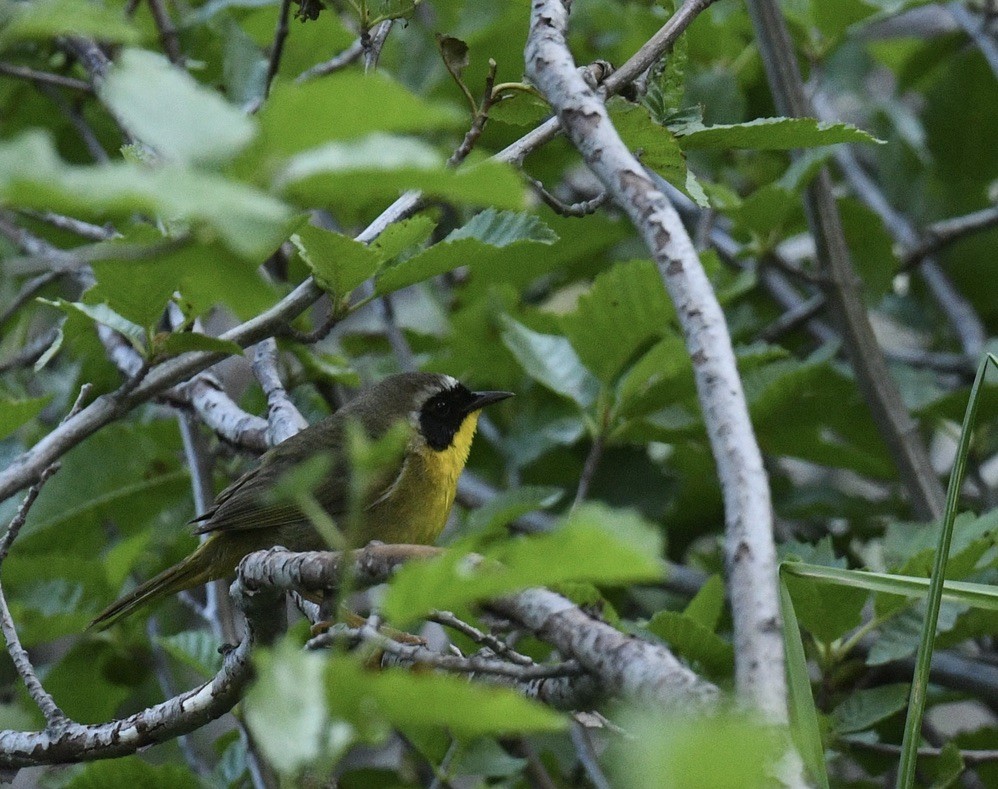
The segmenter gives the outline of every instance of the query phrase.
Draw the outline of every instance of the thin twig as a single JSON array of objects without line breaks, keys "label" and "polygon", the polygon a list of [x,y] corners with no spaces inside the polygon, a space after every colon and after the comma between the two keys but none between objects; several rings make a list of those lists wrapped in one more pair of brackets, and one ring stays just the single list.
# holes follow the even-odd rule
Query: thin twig
[{"label": "thin twig", "polygon": [[291,401],[278,373],[277,364],[277,343],[272,337],[256,345],[252,366],[253,371],[263,390],[268,403],[268,440],[271,445],[276,445],[307,427],[308,423]]},{"label": "thin twig", "polygon": [[27,209],[18,209],[19,213],[50,225],[59,229],[64,230],[91,241],[97,242],[110,240],[118,236],[117,232],[110,224],[101,226],[72,217],[48,211],[38,211]]},{"label": "thin twig", "polygon": [[150,11],[157,29],[160,43],[170,62],[180,66],[183,62],[183,56],[180,48],[178,32],[165,6],[164,0],[148,0]]},{"label": "thin twig", "polygon": [[362,44],[364,51],[364,60],[365,74],[377,68],[379,58],[383,47],[394,24],[394,19],[386,19],[376,25],[366,36],[362,36]]},{"label": "thin twig", "polygon": [[[901,746],[892,743],[872,742],[847,737],[840,740],[851,746],[860,748],[895,757],[901,753]],[[968,765],[976,765],[998,761],[998,749],[991,750],[960,750],[959,754],[964,763]],[[922,746],[918,750],[918,757],[935,758],[944,754],[944,748]]]},{"label": "thin twig", "polygon": [[824,307],[826,302],[824,296],[818,293],[805,300],[800,301],[798,305],[784,312],[781,316],[760,332],[760,338],[768,342],[774,342],[787,333],[806,323],[818,315]]},{"label": "thin twig", "polygon": [[23,284],[20,290],[0,312],[0,325],[6,323],[20,308],[33,299],[35,295],[60,276],[63,272],[57,271],[49,271],[30,279]]},{"label": "thin twig", "polygon": [[571,737],[576,753],[589,781],[595,789],[611,789],[610,784],[600,766],[587,730],[577,722],[573,722],[570,729]]},{"label": "thin twig", "polygon": [[325,62],[316,65],[301,73],[296,79],[297,84],[319,77],[327,75],[344,68],[358,60],[365,50],[359,37],[349,47]]},{"label": "thin twig", "polygon": [[89,93],[93,93],[93,89],[90,84],[83,80],[43,71],[39,71],[31,68],[8,63],[0,62],[0,74],[22,79],[37,83]]},{"label": "thin twig", "polygon": [[901,260],[901,269],[906,270],[918,265],[924,260],[949,245],[969,235],[998,227],[998,206],[993,206],[973,213],[936,222],[925,228],[922,241],[905,253]]},{"label": "thin twig", "polygon": [[607,430],[609,426],[609,408],[604,408],[600,426],[587,455],[580,477],[572,507],[578,507],[587,497],[591,483],[603,455]]},{"label": "thin twig", "polygon": [[271,85],[278,72],[286,38],[289,32],[289,20],[291,0],[281,0],[281,4],[279,9],[277,25],[275,31],[264,89],[264,97],[269,96]]},{"label": "thin twig", "polygon": [[[461,143],[448,160],[447,165],[453,167],[458,165],[469,155],[484,129],[489,117],[489,112],[496,99],[494,90],[497,67],[495,60],[489,59],[489,70],[485,82],[485,87],[481,104],[476,108],[473,100],[471,100],[473,115],[472,124]],[[452,74],[459,85],[466,90],[466,85],[452,72]]]},{"label": "thin twig", "polygon": [[525,174],[526,180],[543,202],[560,215],[568,217],[583,217],[594,213],[608,201],[610,195],[605,190],[600,192],[597,196],[588,200],[567,204],[549,192],[542,182]]},{"label": "thin twig", "polygon": [[511,662],[521,665],[533,665],[534,661],[529,657],[514,650],[501,640],[492,634],[486,633],[460,619],[451,612],[447,611],[434,611],[428,616],[427,620],[458,631],[470,639],[475,643],[488,648]]},{"label": "thin twig", "polygon": [[946,7],[954,19],[973,41],[984,57],[996,78],[998,78],[998,45],[992,37],[988,35],[984,20],[978,20],[967,8],[962,0],[956,0]]},{"label": "thin twig", "polygon": [[51,328],[30,342],[9,358],[0,362],[0,374],[33,365],[43,356],[59,335],[59,328]]}]

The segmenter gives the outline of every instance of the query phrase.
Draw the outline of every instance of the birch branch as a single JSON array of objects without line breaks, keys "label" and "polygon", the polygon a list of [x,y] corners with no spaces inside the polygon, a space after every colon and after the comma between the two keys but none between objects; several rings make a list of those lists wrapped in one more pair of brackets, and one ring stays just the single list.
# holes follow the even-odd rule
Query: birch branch
[{"label": "birch branch", "polygon": [[[561,125],[587,163],[639,231],[656,262],[677,311],[694,368],[697,388],[724,495],[726,519],[725,549],[734,620],[737,688],[742,696],[776,722],[787,720],[786,691],[776,579],[776,565],[770,494],[760,452],[752,428],[724,316],[677,213],[617,135],[602,101],[579,74],[566,44],[567,12],[559,0],[534,0],[526,56],[528,74],[555,109]],[[647,681],[623,674],[617,678],[620,688],[645,688]],[[549,616],[558,617],[557,605],[550,602]]]}]

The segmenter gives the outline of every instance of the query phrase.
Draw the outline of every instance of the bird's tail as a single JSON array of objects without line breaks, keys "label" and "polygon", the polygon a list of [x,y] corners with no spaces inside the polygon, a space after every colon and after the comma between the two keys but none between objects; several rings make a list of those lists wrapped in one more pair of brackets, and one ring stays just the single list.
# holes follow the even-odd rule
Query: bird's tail
[{"label": "bird's tail", "polygon": [[97,616],[88,626],[87,630],[103,630],[147,603],[202,584],[226,574],[225,569],[218,566],[215,538],[206,541],[191,554],[180,562],[141,584],[129,593],[119,599]]}]

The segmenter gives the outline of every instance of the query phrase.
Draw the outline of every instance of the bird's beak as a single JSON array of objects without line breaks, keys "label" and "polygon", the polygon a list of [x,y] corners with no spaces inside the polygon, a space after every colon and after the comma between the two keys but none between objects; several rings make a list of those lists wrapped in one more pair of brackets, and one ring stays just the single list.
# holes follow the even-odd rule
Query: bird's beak
[{"label": "bird's beak", "polygon": [[474,392],[472,401],[466,406],[465,413],[472,413],[480,410],[489,405],[499,402],[515,395],[514,393],[503,391],[486,391],[484,392]]}]

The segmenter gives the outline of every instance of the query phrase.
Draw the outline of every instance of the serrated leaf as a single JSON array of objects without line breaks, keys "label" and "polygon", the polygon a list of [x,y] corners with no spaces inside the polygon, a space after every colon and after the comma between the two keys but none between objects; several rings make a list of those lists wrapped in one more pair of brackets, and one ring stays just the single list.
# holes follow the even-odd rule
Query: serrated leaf
[{"label": "serrated leaf", "polygon": [[459,609],[479,600],[491,598],[533,586],[555,584],[566,581],[590,581],[600,584],[617,584],[659,578],[662,541],[658,531],[634,514],[591,504],[577,508],[552,532],[507,540],[494,545],[484,552],[485,561],[475,564],[455,548],[434,560],[403,567],[393,580],[383,604],[385,614],[399,623],[408,622],[435,608]]},{"label": "serrated leaf", "polygon": [[640,161],[674,186],[682,190],[686,189],[687,173],[686,162],[683,152],[672,131],[654,122],[645,107],[626,101],[619,97],[613,97],[607,104],[611,119],[621,138],[632,151],[640,152]]},{"label": "serrated leaf", "polygon": [[301,256],[321,287],[338,299],[342,298],[376,272],[384,259],[378,250],[347,236],[306,224],[291,238]]},{"label": "serrated leaf", "polygon": [[581,408],[586,409],[594,403],[599,389],[599,382],[583,364],[567,338],[535,332],[504,314],[500,319],[503,327],[502,340],[527,374],[551,390],[572,400]]},{"label": "serrated leaf", "polygon": [[161,55],[143,50],[128,49],[118,55],[112,68],[98,90],[102,102],[109,107],[115,117],[137,139],[150,146],[166,159],[185,164],[222,162],[231,158],[250,142],[256,133],[256,125],[252,118],[228,103],[216,92],[197,83],[190,75],[174,66]]},{"label": "serrated leaf", "polygon": [[907,708],[910,687],[909,683],[885,685],[873,688],[855,690],[833,710],[831,718],[833,729],[840,734],[863,731]]},{"label": "serrated leaf", "polygon": [[734,670],[734,649],[730,644],[697,621],[685,615],[673,611],[663,610],[657,612],[645,626],[647,630],[661,639],[687,660],[699,662],[711,674],[717,676],[729,676]]},{"label": "serrated leaf", "polygon": [[77,35],[88,36],[104,41],[126,43],[136,43],[140,37],[140,31],[118,12],[86,0],[35,0],[30,3],[10,3],[5,6],[5,23],[0,30],[0,47],[5,48],[18,41],[42,41],[62,35]]},{"label": "serrated leaf", "polygon": [[509,211],[500,211],[490,207],[480,212],[464,225],[450,233],[446,240],[455,240],[467,238],[477,239],[490,246],[505,247],[515,243],[527,241],[544,244],[553,244],[559,240],[558,235],[536,215]]},{"label": "serrated leaf", "polygon": [[759,150],[786,150],[847,143],[881,143],[885,142],[850,124],[820,122],[812,118],[776,118],[756,119],[745,123],[717,125],[696,129],[687,125],[675,131],[678,137],[679,146],[684,150],[748,148]]},{"label": "serrated leaf", "polygon": [[558,240],[557,235],[538,218],[532,215],[489,209],[481,212],[463,226],[453,231],[442,241],[384,271],[377,280],[376,293],[389,293],[449,271],[473,261],[479,266],[500,265],[503,258],[515,256],[521,249],[532,244],[551,244]]},{"label": "serrated leaf", "polygon": [[668,333],[675,313],[655,264],[649,260],[637,260],[618,264],[597,276],[590,291],[580,297],[575,311],[561,317],[561,327],[585,366],[606,384],[612,384],[628,363]]},{"label": "serrated leaf", "polygon": [[52,399],[52,394],[34,398],[11,398],[0,395],[0,439],[4,439],[24,424],[37,416]]},{"label": "serrated leaf", "polygon": [[384,261],[390,260],[408,248],[420,244],[428,239],[436,226],[436,222],[426,215],[418,215],[403,221],[394,223],[385,229],[371,245],[378,251]]},{"label": "serrated leaf", "polygon": [[[414,94],[382,71],[372,71],[366,74],[350,70],[344,70],[310,82],[277,84],[258,115],[268,152],[292,154],[336,140],[351,140],[375,133],[419,133],[439,129],[458,129],[467,121],[462,113],[449,105],[433,104]],[[383,151],[390,158],[391,149]]]}]

